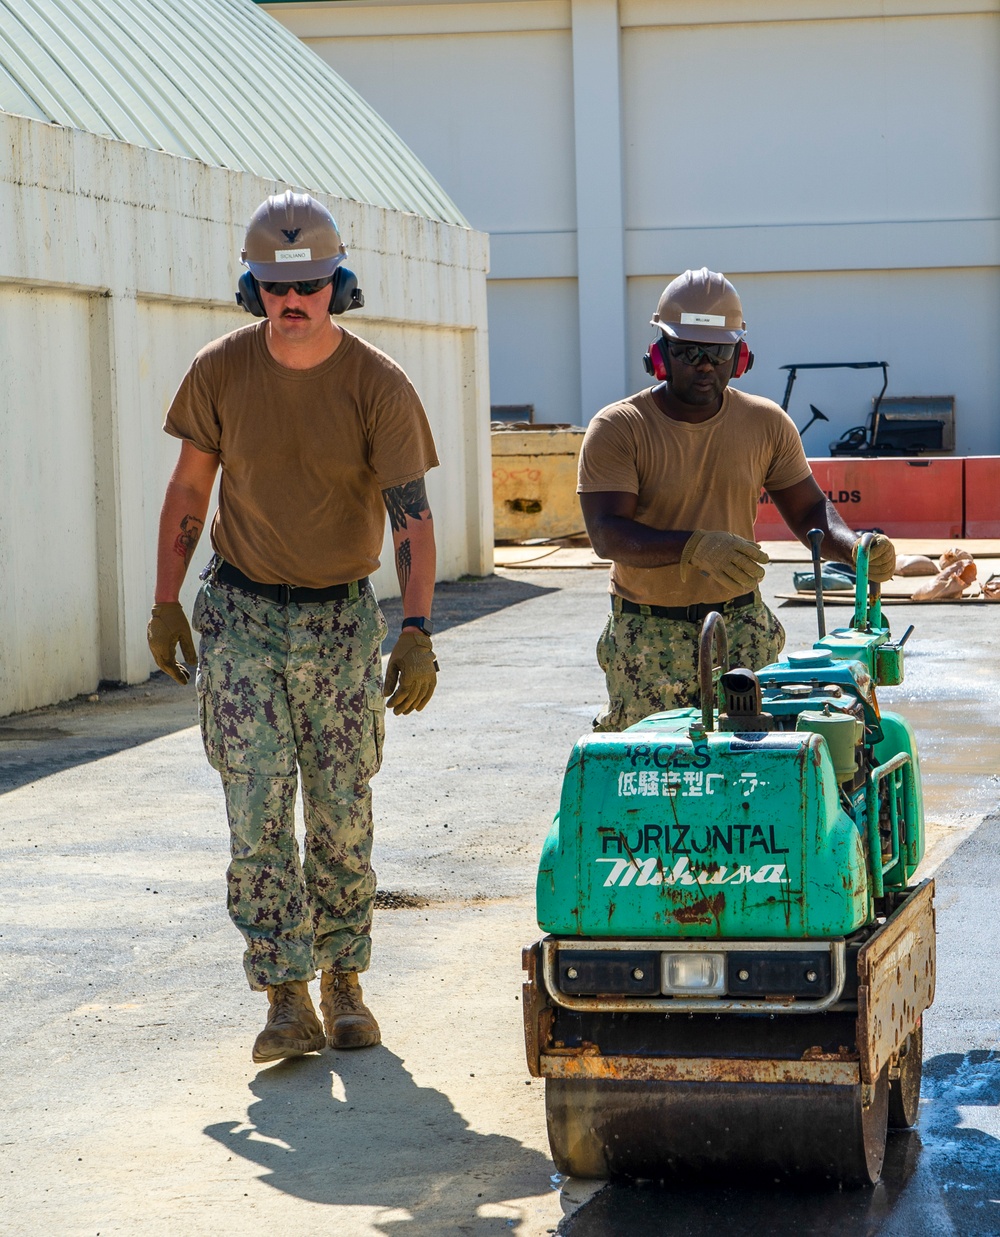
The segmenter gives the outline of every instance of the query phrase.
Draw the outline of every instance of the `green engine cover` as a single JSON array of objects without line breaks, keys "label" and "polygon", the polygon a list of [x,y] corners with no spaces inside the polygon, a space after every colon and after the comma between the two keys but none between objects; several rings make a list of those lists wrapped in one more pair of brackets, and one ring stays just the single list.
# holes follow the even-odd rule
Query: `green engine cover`
[{"label": "green engine cover", "polygon": [[585,736],[577,743],[569,760],[558,814],[544,845],[537,882],[537,909],[540,928],[552,934],[594,937],[699,938],[820,938],[847,934],[872,919],[872,904],[861,833],[843,809],[827,743],[819,734],[801,731],[739,734],[702,730],[694,709],[654,715],[623,733]]}]

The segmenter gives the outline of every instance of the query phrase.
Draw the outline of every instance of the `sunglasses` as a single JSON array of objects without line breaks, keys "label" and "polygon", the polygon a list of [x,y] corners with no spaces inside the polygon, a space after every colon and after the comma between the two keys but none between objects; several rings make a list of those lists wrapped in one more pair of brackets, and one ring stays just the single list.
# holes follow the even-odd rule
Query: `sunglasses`
[{"label": "sunglasses", "polygon": [[334,274],[320,279],[295,281],[291,282],[258,281],[261,288],[269,294],[284,298],[290,290],[294,290],[298,296],[309,296],[329,286],[333,282]]},{"label": "sunglasses", "polygon": [[691,366],[695,366],[701,363],[702,356],[708,360],[711,365],[716,366],[732,360],[736,349],[736,343],[714,344],[682,342],[669,342],[668,349],[671,357]]}]

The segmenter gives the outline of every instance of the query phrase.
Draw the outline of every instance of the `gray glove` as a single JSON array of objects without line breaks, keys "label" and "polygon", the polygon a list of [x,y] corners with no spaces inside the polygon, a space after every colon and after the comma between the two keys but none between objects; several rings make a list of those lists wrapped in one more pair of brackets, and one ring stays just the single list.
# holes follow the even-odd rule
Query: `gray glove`
[{"label": "gray glove", "polygon": [[158,667],[181,685],[187,684],[190,679],[190,673],[186,666],[176,660],[176,650],[179,643],[183,660],[193,666],[196,662],[196,655],[191,630],[182,606],[179,602],[154,604],[147,628],[147,639],[150,650]]},{"label": "gray glove", "polygon": [[390,655],[386,670],[384,694],[389,697],[387,704],[397,715],[423,710],[434,692],[439,667],[435,658],[430,637],[422,631],[404,631],[400,635]]},{"label": "gray glove", "polygon": [[681,578],[686,580],[692,567],[727,587],[746,592],[754,588],[764,576],[763,564],[769,563],[769,556],[755,543],[728,532],[695,530],[685,544],[680,560]]}]

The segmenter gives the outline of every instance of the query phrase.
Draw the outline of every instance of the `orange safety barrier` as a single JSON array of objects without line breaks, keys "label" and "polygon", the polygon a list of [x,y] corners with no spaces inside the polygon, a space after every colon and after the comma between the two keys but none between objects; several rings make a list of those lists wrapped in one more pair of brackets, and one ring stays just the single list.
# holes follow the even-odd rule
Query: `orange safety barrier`
[{"label": "orange safety barrier", "polygon": [[966,457],[964,461],[965,471],[965,538],[1000,538],[1000,456],[982,456],[978,457]]},{"label": "orange safety barrier", "polygon": [[[893,537],[962,537],[965,518],[964,497],[965,459],[926,457],[912,459],[845,457],[810,459],[809,463],[820,488],[827,494],[847,524],[854,529],[879,528]],[[794,539],[766,492],[761,493],[754,533],[758,540],[789,540]],[[991,473],[994,496],[1000,483],[1000,472]],[[984,532],[970,535],[998,535]]]}]

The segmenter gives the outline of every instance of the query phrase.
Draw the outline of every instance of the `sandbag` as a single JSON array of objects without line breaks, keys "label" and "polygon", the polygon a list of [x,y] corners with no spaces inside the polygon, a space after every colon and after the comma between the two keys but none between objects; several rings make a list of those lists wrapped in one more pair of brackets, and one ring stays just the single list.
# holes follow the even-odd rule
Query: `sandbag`
[{"label": "sandbag", "polygon": [[936,575],[941,568],[929,557],[921,555],[905,555],[897,557],[895,575],[900,576],[927,576]]},{"label": "sandbag", "polygon": [[963,561],[953,563],[938,573],[933,579],[917,586],[913,594],[913,600],[919,602],[961,597],[967,583],[963,577],[963,569],[967,566]]}]

